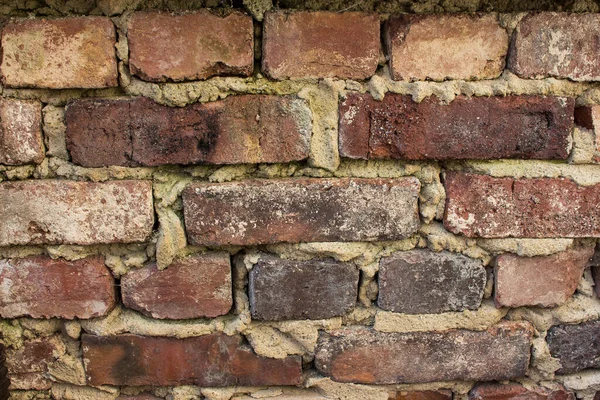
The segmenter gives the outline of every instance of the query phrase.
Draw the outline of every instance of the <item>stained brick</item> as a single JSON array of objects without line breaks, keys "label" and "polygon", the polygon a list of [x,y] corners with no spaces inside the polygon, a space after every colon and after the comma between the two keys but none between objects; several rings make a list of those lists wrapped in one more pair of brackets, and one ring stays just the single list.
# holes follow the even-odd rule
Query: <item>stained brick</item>
[{"label": "stained brick", "polygon": [[587,264],[594,252],[594,247],[580,247],[563,252],[548,256],[522,257],[512,254],[503,254],[497,257],[494,275],[495,279],[495,301],[497,306],[516,307],[529,306],[553,307],[563,303],[575,292]]},{"label": "stained brick", "polygon": [[66,88],[99,88],[117,86],[117,63],[115,53],[116,34],[114,25],[109,18],[99,17],[76,17],[59,19],[33,19],[11,22],[5,26],[2,35],[2,62],[1,67],[3,83],[10,87],[32,87],[57,89]]},{"label": "stained brick", "polygon": [[355,12],[346,12],[342,13],[321,11],[313,12],[292,12],[278,11],[266,13],[264,20],[262,68],[265,73],[275,79],[319,77],[330,77],[364,79],[373,75],[377,67],[380,48],[380,24],[378,15]]},{"label": "stained brick", "polygon": [[25,315],[37,318],[45,318],[58,317],[68,319],[97,317],[107,314],[116,304],[114,280],[102,257],[90,257],[74,261],[69,261],[61,259],[54,260],[45,256],[35,256],[22,259],[10,259],[0,260],[0,279],[3,283],[0,287],[0,316],[4,318],[12,318]]},{"label": "stained brick", "polygon": [[452,232],[470,237],[519,237],[532,238],[555,237],[600,237],[600,185],[581,186],[570,180],[561,178],[534,178],[530,179],[496,178],[489,176],[458,172],[449,172],[444,175],[447,199],[444,220],[445,227]]},{"label": "stained brick", "polygon": [[230,96],[225,100],[202,104],[197,103],[180,108],[164,106],[146,98],[124,99],[87,99],[74,101],[66,109],[66,130],[67,146],[74,163],[89,167],[99,167],[112,165],[127,166],[156,166],[166,164],[195,164],[199,163],[218,164],[263,163],[287,162],[305,159],[308,155],[310,138],[312,132],[310,111],[304,102],[296,98],[261,95]]},{"label": "stained brick", "polygon": [[579,371],[584,369],[600,367],[600,333],[600,321],[591,321],[575,325],[556,325],[549,329],[546,338],[552,356],[558,359],[562,367],[556,372],[560,374],[565,374]]},{"label": "stained brick", "polygon": [[41,163],[44,158],[45,154],[41,130],[41,103],[37,101],[31,101],[17,100],[0,98],[0,164],[12,165],[16,165],[33,163],[37,164]]},{"label": "stained brick", "polygon": [[424,390],[422,391],[400,391],[395,394],[395,396],[390,396],[390,400],[452,400],[452,392],[449,390]]},{"label": "stained brick", "polygon": [[530,324],[508,322],[502,323],[482,332],[461,330],[440,332],[398,333],[382,333],[369,329],[345,329],[321,334],[318,341],[315,359],[316,367],[320,372],[336,381],[372,384],[420,383],[425,382],[459,380],[478,380],[482,381],[503,380],[524,376],[528,368],[533,330]]},{"label": "stained brick", "polygon": [[131,271],[121,277],[121,288],[124,305],[154,318],[167,319],[188,319],[204,317],[214,317],[225,314],[229,311],[232,305],[232,285],[229,253],[210,253],[190,256],[174,261],[167,269],[159,271],[155,263],[143,268]]},{"label": "stained brick", "polygon": [[577,81],[596,80],[600,79],[600,44],[596,39],[600,33],[600,16],[596,14],[585,14],[551,13],[545,12],[530,14],[524,17],[517,26],[509,54],[508,65],[511,70],[521,77],[526,78],[539,78],[550,76],[572,79]]},{"label": "stained brick", "polygon": [[151,181],[116,181],[104,183],[76,182],[55,180],[28,181],[0,183],[0,222],[0,246],[32,244],[80,244],[84,245],[100,243],[141,242],[147,239],[152,232],[154,217]]},{"label": "stained brick", "polygon": [[530,400],[575,400],[574,394],[563,389],[552,390],[541,386],[538,386],[528,389],[517,383],[500,384],[492,383],[477,384],[469,393],[469,400],[507,400],[511,399]]},{"label": "stained brick", "polygon": [[264,254],[258,260],[249,273],[249,295],[252,318],[262,320],[303,319],[323,319],[342,315],[352,310],[357,302],[359,273],[353,264],[317,259],[306,261],[287,260]]},{"label": "stained brick", "polygon": [[155,12],[138,12],[133,14],[129,23],[127,34],[130,54],[129,63],[132,72],[145,80],[157,82],[205,79],[217,75],[239,75],[248,76],[253,72],[254,56],[253,46],[254,36],[252,18],[239,12],[234,12],[224,17],[217,16],[206,10],[180,15]]},{"label": "stained brick", "polygon": [[21,348],[17,349],[8,349],[6,353],[6,364],[11,384],[11,390],[46,390],[51,388],[53,382],[47,377],[48,365],[55,360],[54,352],[58,351],[58,343],[56,338],[49,338],[40,338],[25,342]]},{"label": "stained brick", "polygon": [[510,158],[537,159],[565,159],[569,156],[571,130],[573,126],[574,99],[534,96],[476,97],[459,96],[446,106],[435,97],[430,97],[417,104],[409,95],[387,94],[383,101],[377,101],[368,94],[351,94],[341,103],[339,111],[339,150],[342,157],[365,159],[407,159],[411,160],[494,159]]},{"label": "stained brick", "polygon": [[595,138],[595,153],[596,153],[593,157],[593,162],[600,162],[600,106],[596,105],[588,106],[579,107],[575,109],[575,123],[580,126],[584,127],[588,129],[593,130]]},{"label": "stained brick", "polygon": [[413,314],[426,313],[439,313],[449,311],[461,311],[467,309],[477,309],[480,305],[483,297],[486,280],[486,272],[481,261],[469,258],[463,255],[444,252],[437,253],[427,250],[412,250],[414,251],[399,252],[381,259],[378,278],[379,286],[378,306],[389,311]]},{"label": "stained brick", "polygon": [[508,34],[499,24],[494,14],[478,15],[457,14],[453,15],[416,15],[404,14],[391,17],[386,24],[384,32],[387,50],[390,61],[390,70],[393,80],[422,80],[429,79],[439,81],[447,79],[491,79],[500,75],[505,65],[505,59],[508,49]]},{"label": "stained brick", "polygon": [[393,240],[403,238],[415,232],[419,225],[417,202],[420,184],[415,178],[385,179],[318,179],[303,178],[282,180],[256,180],[217,184],[192,183],[183,192],[185,224],[190,242],[199,245],[246,245],[285,242]]},{"label": "stained brick", "polygon": [[290,356],[283,359],[269,359],[257,355],[246,345],[242,344],[242,337],[214,334],[183,339],[148,337],[132,335],[123,335],[107,337],[101,337],[84,334],[83,338],[83,355],[89,384],[93,385],[140,386],[144,385],[157,386],[192,385],[214,387],[235,386],[286,385],[298,385],[301,380],[302,365],[300,357]]}]

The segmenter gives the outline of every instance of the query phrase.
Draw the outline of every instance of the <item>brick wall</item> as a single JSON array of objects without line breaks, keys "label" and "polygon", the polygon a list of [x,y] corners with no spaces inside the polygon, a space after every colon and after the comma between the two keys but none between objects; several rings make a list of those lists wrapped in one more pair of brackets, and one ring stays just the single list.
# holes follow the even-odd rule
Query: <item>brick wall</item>
[{"label": "brick wall", "polygon": [[[334,2],[81,0],[17,2],[1,6],[0,189],[0,347],[5,346],[11,398],[82,400],[400,399],[405,400],[600,399],[600,250],[595,250],[600,231],[600,10],[594,2],[508,2],[496,1]],[[0,399],[8,390],[0,353]]]}]

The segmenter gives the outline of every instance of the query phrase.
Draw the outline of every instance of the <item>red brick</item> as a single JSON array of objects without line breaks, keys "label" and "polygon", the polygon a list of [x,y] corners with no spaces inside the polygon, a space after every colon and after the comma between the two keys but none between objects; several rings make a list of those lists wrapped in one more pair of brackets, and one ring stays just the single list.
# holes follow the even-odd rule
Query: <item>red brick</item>
[{"label": "red brick", "polygon": [[332,77],[358,79],[364,79],[374,75],[378,62],[380,47],[380,24],[378,15],[355,12],[346,12],[342,13],[321,11],[313,12],[295,12],[277,11],[267,13],[264,19],[262,68],[265,73],[275,79],[300,78],[317,78]]},{"label": "red brick", "polygon": [[419,383],[426,382],[458,380],[478,380],[485,381],[510,379],[524,376],[528,368],[533,327],[526,323],[505,322],[497,325],[483,332],[460,330],[441,332],[395,333],[382,333],[369,329],[344,329],[328,333],[322,332],[319,338],[315,358],[316,367],[320,372],[336,381],[371,384]]},{"label": "red brick", "polygon": [[252,18],[239,12],[233,12],[225,17],[218,16],[207,10],[178,15],[156,12],[138,12],[133,14],[129,23],[127,34],[130,54],[129,65],[132,72],[145,80],[159,82],[205,79],[217,75],[239,75],[248,76],[252,74],[254,62],[254,53],[253,49],[254,33]]},{"label": "red brick", "polygon": [[113,309],[116,303],[115,292],[115,282],[102,257],[90,257],[75,261],[69,261],[61,259],[53,260],[45,256],[37,256],[21,259],[0,260],[0,315],[4,318],[12,318],[20,316],[30,316],[36,318],[45,318],[58,317],[68,319],[78,318],[82,319],[103,316]]},{"label": "red brick", "polygon": [[308,157],[310,137],[312,132],[310,111],[303,101],[295,98],[263,95],[230,96],[225,100],[202,104],[198,103],[181,108],[164,106],[145,98],[126,100],[98,99],[76,100],[66,108],[66,130],[67,146],[74,163],[89,167],[99,167],[112,165],[127,166],[156,166],[166,164],[223,164],[288,162],[302,160]]},{"label": "red brick", "polygon": [[528,389],[517,383],[500,384],[492,383],[477,384],[469,393],[469,400],[508,400],[512,399],[527,400],[575,400],[574,394],[565,390],[552,390],[544,387],[538,386],[531,389]]},{"label": "red brick", "polygon": [[0,101],[0,164],[13,165],[27,164],[31,163],[40,164],[44,158],[45,152],[42,138],[41,127],[41,103],[37,101],[29,101],[8,99],[2,98]]},{"label": "red brick", "polygon": [[396,240],[410,235],[418,229],[419,223],[417,205],[420,183],[414,178],[386,179],[318,179],[303,178],[280,180],[255,180],[218,184],[192,183],[183,192],[185,224],[190,242],[197,245],[248,245],[285,242],[356,241]]},{"label": "red brick", "polygon": [[246,345],[242,344],[243,340],[241,336],[227,336],[221,333],[182,339],[147,337],[128,335],[101,337],[83,334],[83,356],[89,385],[144,386],[192,385],[213,387],[234,386],[291,385],[298,385],[301,380],[302,365],[300,357],[292,356],[282,359],[271,359],[258,356]]},{"label": "red brick", "polygon": [[425,390],[423,391],[401,391],[397,392],[395,396],[390,396],[390,400],[452,400],[452,392],[449,390]]},{"label": "red brick", "polygon": [[154,318],[165,319],[188,319],[204,317],[214,317],[227,314],[232,305],[232,284],[230,259],[228,253],[210,253],[206,254],[194,255],[174,261],[167,269],[159,271],[155,263],[144,268],[132,271],[121,277],[121,288],[124,305]]},{"label": "red brick", "polygon": [[65,88],[99,88],[117,86],[117,63],[115,53],[116,34],[114,25],[109,18],[99,17],[76,17],[59,19],[33,19],[10,22],[4,28],[2,35],[2,62],[1,66],[3,83],[10,87],[30,87],[58,89]]},{"label": "red brick", "polygon": [[548,256],[522,257],[512,254],[503,254],[497,257],[495,269],[495,302],[498,307],[513,307],[530,306],[553,307],[564,303],[576,290],[588,262],[594,253],[594,246],[576,248]]},{"label": "red brick", "polygon": [[343,315],[354,309],[358,295],[359,270],[352,264],[327,260],[317,260],[299,261],[282,259],[275,256],[264,254],[257,260],[249,274],[249,296],[251,312],[254,319],[265,320],[300,319],[323,319]]},{"label": "red brick", "polygon": [[596,14],[585,14],[551,13],[545,12],[530,14],[524,17],[517,26],[509,54],[508,65],[513,72],[524,78],[539,78],[551,76],[579,81],[600,80],[600,43],[596,40],[600,33],[600,16]]},{"label": "red brick", "polygon": [[340,141],[339,148],[341,157],[368,159],[403,159],[414,160],[491,159],[512,158],[535,159],[566,159],[569,155],[571,130],[573,126],[574,100],[570,99],[536,96],[474,97],[459,96],[446,106],[435,97],[430,97],[419,103],[414,102],[409,95],[387,94],[383,101],[377,101],[368,94],[351,94],[341,103],[339,111]]},{"label": "red brick", "polygon": [[449,231],[469,237],[485,237],[489,238],[514,237],[534,238],[555,237],[600,237],[600,185],[580,186],[571,180],[560,178],[534,178],[530,179],[496,178],[489,176],[458,172],[446,172],[445,177],[445,184],[447,198],[444,225]]},{"label": "red brick", "polygon": [[600,162],[600,106],[598,105],[579,107],[575,109],[575,123],[578,125],[588,129],[593,130],[595,138],[595,149],[596,153],[593,158],[593,162]]},{"label": "red brick", "polygon": [[58,351],[56,338],[40,338],[30,341],[26,341],[20,349],[8,349],[6,353],[6,365],[8,369],[8,374],[11,384],[11,390],[46,390],[51,388],[52,384],[47,375],[48,369],[48,365],[55,360],[54,352]]},{"label": "red brick", "polygon": [[384,33],[392,78],[396,80],[424,80],[429,79],[439,81],[447,79],[462,79],[466,80],[495,78],[503,72],[508,46],[508,36],[506,30],[501,27],[494,14],[478,15],[457,14],[453,15],[414,15],[404,14],[391,17],[386,24]]},{"label": "red brick", "polygon": [[436,252],[420,250],[403,251],[381,258],[378,279],[379,288],[378,301],[378,306],[385,310],[410,314],[428,314],[479,308],[483,297],[487,278],[485,269],[480,261],[458,254],[447,252]]},{"label": "red brick", "polygon": [[151,235],[154,222],[154,216],[151,181],[117,181],[102,183],[80,182],[54,180],[28,181],[0,183],[0,221],[0,246],[34,244],[79,244],[84,245],[106,243],[143,242]]}]

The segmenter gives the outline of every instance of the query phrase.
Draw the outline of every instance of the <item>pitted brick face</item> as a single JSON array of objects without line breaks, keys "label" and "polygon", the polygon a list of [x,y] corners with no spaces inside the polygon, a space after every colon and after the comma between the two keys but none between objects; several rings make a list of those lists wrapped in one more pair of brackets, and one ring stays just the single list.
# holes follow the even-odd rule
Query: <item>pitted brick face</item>
[{"label": "pitted brick face", "polygon": [[448,104],[443,104],[434,96],[425,99],[419,103],[414,102],[410,96],[388,93],[382,101],[377,101],[368,94],[350,94],[340,104],[339,112],[340,128],[339,150],[342,157],[358,159],[454,160],[459,159],[566,159],[569,155],[571,131],[573,127],[574,100],[566,98],[535,96],[479,97],[458,97]]},{"label": "pitted brick face", "polygon": [[466,80],[483,79],[491,79],[499,76],[503,70],[508,49],[508,34],[500,25],[494,14],[480,15],[457,14],[453,15],[417,15],[403,14],[390,17],[386,23],[384,33],[392,78],[396,80],[414,81],[428,79],[438,81],[449,79],[462,79]]},{"label": "pitted brick face", "polygon": [[336,381],[370,384],[385,384],[416,383],[458,380],[478,380],[483,381],[504,380],[525,376],[529,363],[529,350],[533,334],[533,327],[527,323],[504,322],[482,332],[461,330],[441,332],[395,333],[382,333],[369,329],[344,329],[321,334],[317,345],[315,364],[318,371]]},{"label": "pitted brick face", "polygon": [[525,16],[518,25],[515,32],[508,61],[508,67],[515,73],[521,77],[531,79],[543,78],[550,76],[578,81],[595,81],[600,79],[600,44],[597,39],[600,34],[600,15],[591,13],[532,13]]},{"label": "pitted brick face", "polygon": [[101,88],[117,86],[117,63],[115,51],[116,35],[115,28],[110,18],[100,17],[74,17],[59,19],[33,19],[10,22],[4,28],[2,35],[2,63],[0,67],[4,84],[9,87],[24,87],[57,89],[72,88]]},{"label": "pitted brick face", "polygon": [[300,384],[302,366],[300,357],[290,356],[283,359],[270,359],[256,355],[247,345],[242,344],[242,336],[236,335],[214,334],[183,339],[147,337],[132,335],[122,335],[111,337],[102,337],[85,334],[83,338],[83,355],[88,384],[95,385],[167,386],[186,385],[194,385],[206,387],[242,386],[295,385]]},{"label": "pitted brick face", "polygon": [[29,164],[37,164],[41,163],[45,155],[45,151],[42,136],[42,107],[40,102],[9,99],[2,98],[0,101],[0,164],[12,165]]},{"label": "pitted brick face", "polygon": [[308,157],[312,130],[311,113],[305,102],[297,98],[260,95],[229,96],[226,100],[175,108],[158,104],[147,98],[127,99],[87,99],[74,101],[66,109],[66,127],[67,147],[74,162],[86,167],[119,166],[158,166],[168,164],[223,164],[291,162],[303,160]]},{"label": "pitted brick face", "polygon": [[59,338],[54,336],[43,338],[39,338],[25,342],[21,348],[17,349],[9,349],[6,353],[6,364],[11,384],[11,390],[46,390],[52,388],[52,382],[49,378],[48,373],[48,366],[56,360],[58,353],[64,352],[63,345]]},{"label": "pitted brick face", "polygon": [[576,372],[591,368],[600,368],[600,343],[598,339],[600,332],[600,321],[596,320],[574,325],[558,325],[551,327],[548,331],[546,338],[551,355],[559,360],[561,367],[557,372],[559,374],[567,374]]},{"label": "pitted brick face", "polygon": [[249,245],[286,242],[290,243],[307,242],[396,240],[409,236],[418,229],[419,223],[417,204],[420,185],[417,179],[408,177],[396,179],[312,179],[306,178],[282,180],[255,180],[218,184],[191,183],[183,192],[185,224],[190,242],[197,245]]},{"label": "pitted brick face", "polygon": [[54,260],[44,256],[36,256],[20,259],[10,259],[0,260],[0,318],[13,318],[23,316],[30,316],[34,318],[43,318],[84,319],[103,316],[113,309],[117,303],[115,288],[115,282],[109,270],[105,267],[103,258],[96,256],[74,261],[69,261],[61,259]]},{"label": "pitted brick face", "polygon": [[266,14],[264,21],[262,70],[273,79],[300,78],[336,78],[364,79],[374,74],[377,67],[380,48],[380,29],[379,16],[375,14],[352,12],[341,13],[320,11],[316,12],[298,12],[274,11]]},{"label": "pitted brick face", "polygon": [[217,75],[234,75],[249,76],[253,70],[254,54],[253,47],[254,43],[252,18],[236,11],[224,17],[220,17],[207,10],[202,10],[197,12],[178,15],[156,12],[135,12],[129,22],[127,33],[130,53],[129,59],[131,71],[145,80],[157,82],[193,80],[204,79]]},{"label": "pitted brick face", "polygon": [[468,396],[469,400],[506,400],[511,399],[534,400],[576,400],[574,393],[568,391],[563,388],[558,388],[554,390],[540,386],[536,386],[528,388],[516,383],[501,384],[493,383],[479,383],[470,391]]}]

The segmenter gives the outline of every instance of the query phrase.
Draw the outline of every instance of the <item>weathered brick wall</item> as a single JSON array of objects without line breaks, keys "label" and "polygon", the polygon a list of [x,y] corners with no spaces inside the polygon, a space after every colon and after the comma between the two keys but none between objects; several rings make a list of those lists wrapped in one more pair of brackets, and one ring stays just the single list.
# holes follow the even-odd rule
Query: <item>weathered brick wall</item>
[{"label": "weathered brick wall", "polygon": [[[462,1],[249,1],[33,0],[1,3],[0,192],[0,344],[5,346],[11,398],[83,400],[299,399],[496,400],[512,398],[566,400],[600,398],[600,253],[596,248],[600,224],[600,7],[592,1],[551,2]],[[7,393],[3,357],[0,353],[0,398]]]}]

